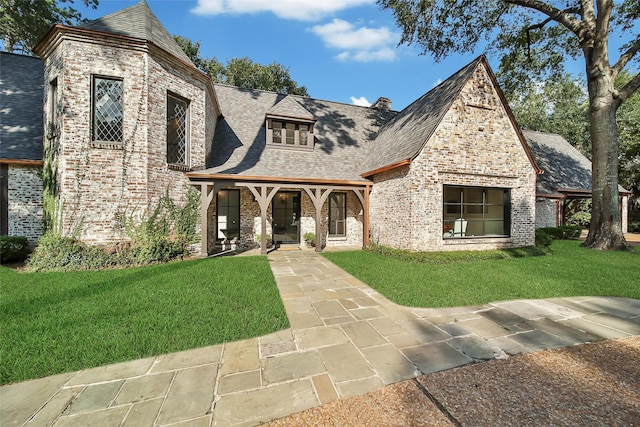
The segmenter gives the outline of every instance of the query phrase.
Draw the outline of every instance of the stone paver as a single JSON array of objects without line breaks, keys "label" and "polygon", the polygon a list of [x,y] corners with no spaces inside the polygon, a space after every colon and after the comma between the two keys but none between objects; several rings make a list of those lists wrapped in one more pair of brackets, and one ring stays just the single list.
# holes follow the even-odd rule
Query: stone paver
[{"label": "stone paver", "polygon": [[275,251],[268,256],[291,327],[266,336],[112,365],[0,387],[0,426],[150,426],[253,426],[344,397],[363,394],[384,386],[426,374],[489,359],[502,358],[538,350],[640,334],[640,301],[621,298],[583,297],[506,301],[470,307],[435,308],[405,308],[397,305],[312,251]]}]

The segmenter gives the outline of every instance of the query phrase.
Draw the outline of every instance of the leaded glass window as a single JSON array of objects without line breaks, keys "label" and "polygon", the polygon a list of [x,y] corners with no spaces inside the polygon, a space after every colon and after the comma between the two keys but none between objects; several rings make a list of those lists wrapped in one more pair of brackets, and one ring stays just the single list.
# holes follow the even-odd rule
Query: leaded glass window
[{"label": "leaded glass window", "polygon": [[187,165],[188,143],[189,102],[185,100],[169,94],[167,97],[167,162],[170,164],[180,164]]},{"label": "leaded glass window", "polygon": [[123,81],[120,79],[93,76],[93,124],[92,135],[93,141],[106,142],[122,142],[123,138]]}]

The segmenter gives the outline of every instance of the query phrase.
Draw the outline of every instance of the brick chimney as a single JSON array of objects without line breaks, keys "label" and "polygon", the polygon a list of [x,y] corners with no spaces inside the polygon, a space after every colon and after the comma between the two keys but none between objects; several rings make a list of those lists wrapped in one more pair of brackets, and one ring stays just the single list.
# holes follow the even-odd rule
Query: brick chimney
[{"label": "brick chimney", "polygon": [[374,108],[379,109],[385,111],[389,111],[391,107],[391,100],[385,97],[379,97],[371,106],[371,108]]}]

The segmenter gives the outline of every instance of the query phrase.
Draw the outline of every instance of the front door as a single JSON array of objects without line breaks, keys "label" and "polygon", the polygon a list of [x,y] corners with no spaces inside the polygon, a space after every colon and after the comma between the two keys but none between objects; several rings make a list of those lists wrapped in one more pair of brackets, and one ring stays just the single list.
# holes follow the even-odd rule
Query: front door
[{"label": "front door", "polygon": [[276,244],[300,243],[300,215],[301,209],[300,204],[301,196],[301,192],[285,191],[279,191],[275,196],[272,203],[273,227],[273,239]]}]

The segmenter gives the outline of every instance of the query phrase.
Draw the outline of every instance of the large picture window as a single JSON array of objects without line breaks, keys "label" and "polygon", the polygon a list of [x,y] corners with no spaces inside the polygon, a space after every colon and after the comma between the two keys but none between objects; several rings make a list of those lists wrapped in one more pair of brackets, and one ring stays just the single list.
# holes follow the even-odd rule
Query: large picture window
[{"label": "large picture window", "polygon": [[329,236],[346,236],[346,193],[331,193],[329,196]]},{"label": "large picture window", "polygon": [[92,140],[96,142],[114,142],[121,143],[123,140],[123,83],[122,79],[93,76],[92,103]]},{"label": "large picture window", "polygon": [[453,186],[444,186],[443,202],[443,238],[496,237],[508,237],[510,233],[510,190],[498,188],[467,187]]},{"label": "large picture window", "polygon": [[189,121],[189,101],[170,94],[167,94],[167,164],[187,165],[188,161],[188,147],[189,131],[188,127]]},{"label": "large picture window", "polygon": [[217,233],[216,238],[222,240],[229,240],[240,237],[240,190],[220,190],[217,196]]}]

